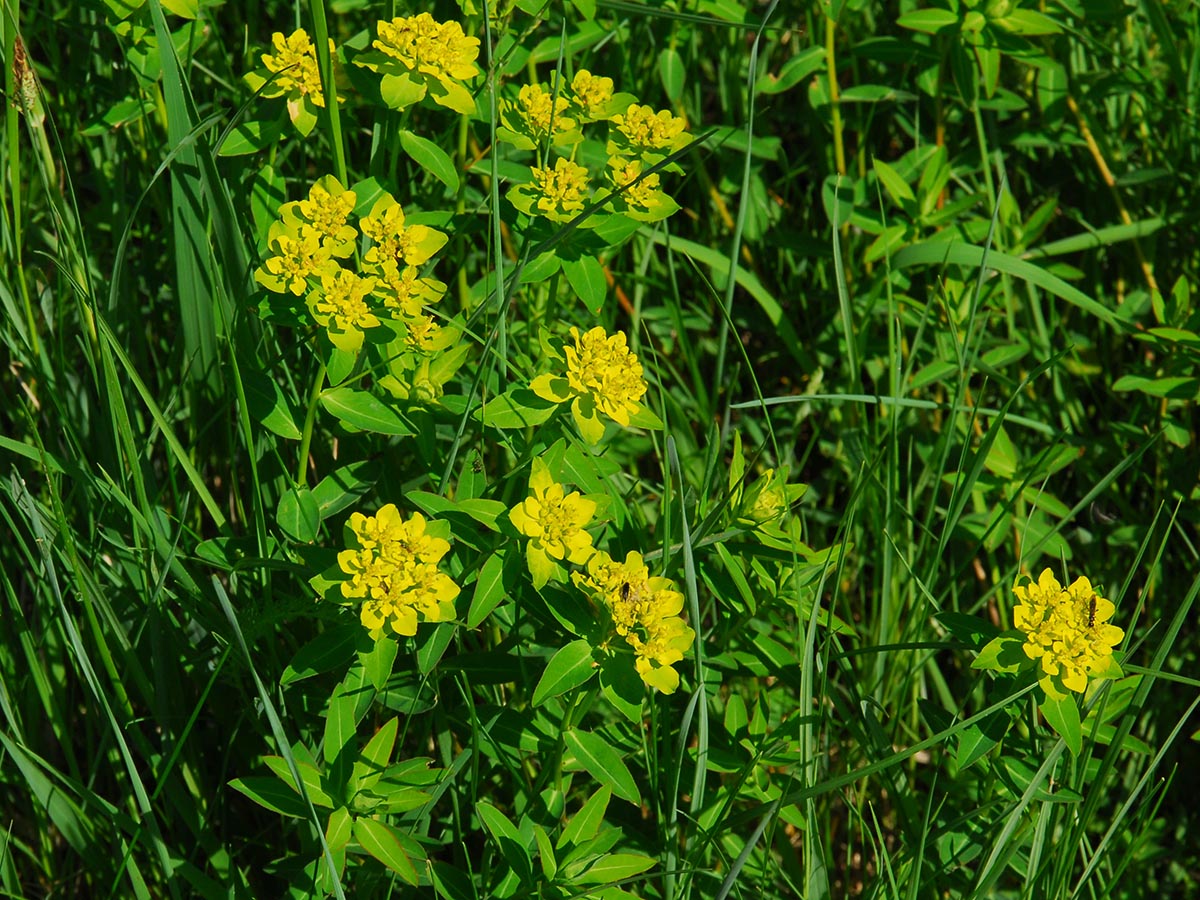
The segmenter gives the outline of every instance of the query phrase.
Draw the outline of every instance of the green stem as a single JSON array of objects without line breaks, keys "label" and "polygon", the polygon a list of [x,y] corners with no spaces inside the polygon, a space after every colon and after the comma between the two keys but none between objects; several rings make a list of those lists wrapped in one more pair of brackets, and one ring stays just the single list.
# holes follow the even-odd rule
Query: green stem
[{"label": "green stem", "polygon": [[315,413],[324,384],[326,375],[326,368],[324,362],[319,362],[317,371],[313,383],[306,412],[297,465],[296,484],[301,485],[306,484],[307,472],[307,462],[315,420]]}]

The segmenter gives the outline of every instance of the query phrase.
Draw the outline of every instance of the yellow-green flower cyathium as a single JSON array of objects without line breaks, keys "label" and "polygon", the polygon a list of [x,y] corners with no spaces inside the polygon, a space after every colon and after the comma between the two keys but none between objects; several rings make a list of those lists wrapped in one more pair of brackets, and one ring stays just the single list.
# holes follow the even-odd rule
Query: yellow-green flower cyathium
[{"label": "yellow-green flower cyathium", "polygon": [[363,217],[360,222],[361,230],[374,242],[364,256],[365,269],[373,273],[378,269],[382,275],[382,267],[390,261],[398,266],[419,266],[424,264],[445,245],[448,239],[447,234],[423,225],[406,225],[404,212],[401,205],[389,194],[384,194],[373,206],[369,214]]},{"label": "yellow-green flower cyathium", "polygon": [[1089,677],[1108,670],[1112,661],[1113,647],[1124,638],[1123,630],[1108,623],[1115,610],[1114,604],[1097,594],[1086,577],[1079,577],[1065,590],[1047,567],[1036,581],[1024,585],[1019,577],[1012,589],[1019,603],[1013,611],[1014,625],[1025,634],[1024,652],[1031,659],[1040,662],[1040,683],[1049,697],[1064,697],[1067,691],[1084,692]]},{"label": "yellow-green flower cyathium", "polygon": [[686,132],[686,121],[667,110],[656,111],[650,106],[632,104],[622,113],[611,117],[612,127],[607,153],[611,156],[635,156],[652,165],[687,144],[692,137]]},{"label": "yellow-green flower cyathium", "polygon": [[312,228],[319,234],[323,245],[329,248],[332,256],[345,257],[351,255],[358,230],[348,222],[357,200],[356,193],[342,187],[334,176],[326,175],[313,184],[306,199],[283,204],[279,210],[279,218],[287,226],[296,231],[305,226]]},{"label": "yellow-green flower cyathium", "polygon": [[641,400],[647,390],[642,367],[636,356],[626,347],[626,336],[622,331],[609,336],[602,327],[598,326],[581,335],[575,326],[570,329],[572,343],[565,346],[566,370],[564,374],[545,373],[534,379],[530,386],[538,396],[555,403],[571,402],[572,414],[584,438],[594,445],[603,437],[605,427],[601,414],[625,427],[630,424],[630,417],[642,409]]},{"label": "yellow-green flower cyathium", "polygon": [[651,577],[640,553],[630,551],[623,562],[614,561],[605,551],[598,551],[590,557],[585,574],[576,572],[573,577],[576,583],[608,611],[613,632],[634,650],[636,671],[645,684],[663,693],[673,693],[681,680],[674,667],[683,657],[695,639],[695,633],[681,616],[684,598],[669,578]]},{"label": "yellow-green flower cyathium", "polygon": [[589,195],[588,171],[585,167],[564,158],[558,158],[553,167],[532,167],[532,181],[514,186],[508,194],[509,199],[518,210],[532,216],[542,216],[554,222],[566,222],[583,210]]},{"label": "yellow-green flower cyathium", "polygon": [[400,17],[377,23],[377,39],[372,42],[372,49],[356,58],[354,63],[381,74],[381,94],[387,104],[396,109],[404,109],[428,96],[440,105],[467,115],[475,113],[475,100],[463,82],[480,74],[476,62],[480,48],[480,39],[466,36],[458,22],[439,23],[427,12],[409,17]]},{"label": "yellow-green flower cyathium", "polygon": [[547,583],[555,572],[562,570],[561,564],[564,560],[577,565],[584,564],[594,551],[591,534],[584,529],[596,512],[596,503],[576,492],[567,493],[563,485],[555,482],[542,460],[534,460],[529,487],[529,495],[509,512],[510,519],[519,532],[528,538],[526,553],[528,567],[535,585],[539,589]]},{"label": "yellow-green flower cyathium", "polygon": [[570,102],[566,96],[553,94],[538,84],[528,84],[521,87],[515,101],[504,99],[501,109],[502,127],[497,129],[497,138],[512,144],[518,148],[528,150],[540,145],[559,146],[578,142],[583,138],[569,112]]},{"label": "yellow-green flower cyathium", "polygon": [[364,278],[349,270],[338,268],[334,273],[322,275],[320,288],[309,293],[307,300],[308,307],[315,320],[324,327],[330,340],[338,349],[349,352],[356,352],[361,348],[364,338],[364,330],[378,327],[381,323],[368,304],[367,298],[375,288],[375,278]]},{"label": "yellow-green flower cyathium", "polygon": [[428,533],[426,520],[416,512],[405,522],[394,504],[386,504],[374,516],[352,513],[347,528],[348,548],[338,554],[338,566],[349,578],[340,585],[343,596],[352,600],[361,600],[360,620],[376,641],[389,629],[398,635],[413,636],[419,621],[438,622],[453,620],[455,613],[454,602],[461,589],[450,577],[439,570],[438,565],[450,548],[449,541]]},{"label": "yellow-green flower cyathium", "polygon": [[[326,103],[314,45],[304,29],[298,29],[288,36],[278,32],[272,34],[273,53],[261,54],[262,67],[245,75],[244,79],[251,90],[257,91],[265,98],[285,98],[290,120],[304,136],[310,133],[317,121],[316,109],[325,107]],[[329,40],[331,62],[336,59],[334,43]]]},{"label": "yellow-green flower cyathium", "polygon": [[654,222],[665,218],[679,210],[679,206],[662,188],[659,173],[643,175],[646,168],[642,160],[616,156],[608,160],[608,177],[612,193],[616,194],[612,207],[613,211],[621,212],[638,221]]}]

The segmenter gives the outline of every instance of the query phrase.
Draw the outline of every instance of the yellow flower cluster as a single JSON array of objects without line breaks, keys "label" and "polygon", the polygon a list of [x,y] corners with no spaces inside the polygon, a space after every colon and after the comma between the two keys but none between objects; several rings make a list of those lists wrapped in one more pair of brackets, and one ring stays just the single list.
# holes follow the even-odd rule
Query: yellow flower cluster
[{"label": "yellow flower cluster", "polygon": [[673,666],[680,661],[695,639],[695,633],[682,617],[683,597],[669,578],[651,577],[640,553],[630,551],[623,562],[614,561],[605,551],[598,551],[589,558],[586,574],[576,572],[573,579],[609,612],[613,629],[634,651],[636,671],[645,683],[663,693],[673,693],[679,685],[679,675]]},{"label": "yellow flower cluster", "polygon": [[561,571],[560,563],[565,560],[576,565],[584,564],[594,551],[591,534],[584,529],[595,513],[597,503],[575,492],[567,493],[562,485],[555,482],[545,464],[538,458],[533,462],[529,496],[509,512],[510,519],[519,532],[527,537],[527,564],[536,588],[542,588],[555,573]]},{"label": "yellow flower cluster", "polygon": [[390,107],[403,109],[429,96],[438,104],[464,114],[476,111],[473,96],[463,83],[479,74],[476,62],[480,48],[480,39],[466,36],[458,22],[439,23],[427,12],[418,15],[377,22],[377,37],[372,44],[372,50],[357,57],[355,63],[382,75],[381,94]]},{"label": "yellow flower cluster", "polygon": [[309,97],[315,105],[321,107],[325,106],[315,49],[305,29],[299,29],[285,38],[282,33],[277,32],[272,35],[272,41],[276,54],[262,54],[262,64],[272,73],[276,75],[273,85],[264,91],[265,96],[279,96],[294,93]]},{"label": "yellow flower cluster", "polygon": [[[422,225],[406,225],[402,207],[386,192],[354,226],[351,222],[358,196],[329,175],[315,182],[306,199],[284,204],[268,233],[269,255],[254,276],[268,291],[303,296],[309,313],[336,347],[347,352],[359,352],[367,333],[390,321],[401,327],[410,348],[430,352],[443,348],[449,342],[424,309],[441,298],[446,286],[434,279],[420,277],[415,267],[426,263],[447,243],[445,234]],[[361,272],[343,266],[340,260],[351,256],[360,232],[373,240],[365,255]]]},{"label": "yellow flower cluster", "polygon": [[341,584],[342,595],[348,599],[361,599],[360,620],[377,641],[387,628],[399,635],[414,636],[419,621],[440,622],[454,619],[454,600],[460,592],[460,587],[437,567],[451,545],[444,539],[427,533],[426,520],[416,512],[405,522],[394,504],[387,504],[374,516],[352,513],[348,525],[348,548],[338,554],[338,566],[349,578]]},{"label": "yellow flower cluster", "polygon": [[[275,53],[261,53],[262,67],[246,74],[245,80],[250,88],[267,98],[285,98],[290,120],[304,136],[311,132],[317,121],[316,110],[326,105],[315,47],[305,29],[298,29],[288,36],[276,32],[271,36]],[[336,64],[335,47],[331,39],[329,43],[331,60],[335,67],[335,77],[340,79],[341,74]]]},{"label": "yellow flower cluster", "polygon": [[643,173],[689,142],[685,121],[666,110],[658,111],[636,104],[631,94],[614,94],[612,79],[579,70],[568,85],[555,79],[549,92],[537,84],[522,85],[514,99],[503,101],[501,126],[496,137],[524,150],[538,150],[538,163],[531,168],[531,181],[513,186],[508,198],[520,212],[561,222],[573,218],[589,201],[588,171],[573,159],[543,160],[543,149],[577,144],[584,139],[579,126],[606,120],[610,125],[607,166],[609,187],[601,189],[595,199],[609,198],[610,209],[640,221],[660,221],[680,208],[664,191],[658,174]]},{"label": "yellow flower cluster", "polygon": [[1112,659],[1113,647],[1124,638],[1123,630],[1108,623],[1115,610],[1114,604],[1097,594],[1087,578],[1081,576],[1065,590],[1047,567],[1036,581],[1024,585],[1019,577],[1012,590],[1019,602],[1013,613],[1015,626],[1025,633],[1024,652],[1031,659],[1040,661],[1040,682],[1049,697],[1063,697],[1067,691],[1082,692],[1086,689],[1089,676],[1105,671]]},{"label": "yellow flower cluster", "polygon": [[566,372],[560,375],[549,373],[538,376],[531,384],[531,388],[538,396],[555,403],[571,402],[573,416],[584,438],[595,445],[604,435],[604,426],[600,413],[624,426],[630,425],[630,416],[642,410],[641,399],[648,390],[642,367],[636,356],[628,349],[624,332],[608,335],[602,327],[598,326],[581,335],[575,326],[570,329],[573,345],[565,346]]}]

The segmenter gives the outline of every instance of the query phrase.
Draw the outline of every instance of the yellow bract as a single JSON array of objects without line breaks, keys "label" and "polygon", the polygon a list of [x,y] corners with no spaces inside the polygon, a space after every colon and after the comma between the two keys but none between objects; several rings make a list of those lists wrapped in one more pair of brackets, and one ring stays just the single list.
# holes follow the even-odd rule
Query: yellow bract
[{"label": "yellow bract", "polygon": [[263,89],[263,96],[274,97],[294,94],[306,97],[317,107],[325,106],[315,48],[304,29],[299,29],[286,37],[277,31],[271,38],[276,54],[262,54],[262,64],[276,77]]},{"label": "yellow bract", "polygon": [[684,599],[671,580],[663,577],[651,577],[640,553],[630,551],[623,562],[614,561],[605,551],[598,551],[589,559],[586,575],[577,572],[573,578],[579,586],[588,592],[608,610],[614,630],[634,650],[636,671],[646,684],[663,693],[672,693],[679,686],[679,675],[672,666],[681,660],[695,638],[695,633],[680,616]]},{"label": "yellow bract", "polygon": [[425,519],[418,512],[405,522],[394,504],[387,504],[371,517],[353,513],[348,524],[350,543],[358,545],[338,553],[339,568],[350,577],[340,587],[345,598],[363,600],[359,619],[377,641],[388,627],[399,635],[414,636],[419,621],[439,622],[453,619],[455,612],[453,602],[461,590],[451,578],[438,570],[438,563],[449,550],[449,543],[444,539],[427,534]]},{"label": "yellow bract", "polygon": [[566,493],[564,486],[555,482],[542,460],[533,460],[529,497],[509,511],[510,519],[519,532],[529,538],[527,545],[527,563],[536,588],[542,588],[564,560],[577,564],[583,564],[593,554],[592,535],[583,529],[595,514],[596,503],[576,492]]},{"label": "yellow bract", "polygon": [[1124,638],[1123,630],[1107,623],[1115,611],[1115,605],[1098,595],[1087,578],[1081,576],[1065,590],[1047,567],[1036,581],[1024,585],[1019,577],[1012,590],[1020,603],[1013,611],[1014,625],[1025,634],[1024,652],[1031,659],[1040,660],[1041,676],[1039,681],[1049,697],[1063,697],[1067,691],[1082,692],[1086,689],[1089,675],[1106,670],[1113,653],[1113,647]]}]

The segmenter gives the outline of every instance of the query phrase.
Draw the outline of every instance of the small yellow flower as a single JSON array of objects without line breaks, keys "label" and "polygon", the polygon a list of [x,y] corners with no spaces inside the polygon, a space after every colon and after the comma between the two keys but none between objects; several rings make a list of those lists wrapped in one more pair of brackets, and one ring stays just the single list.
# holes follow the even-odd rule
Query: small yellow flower
[{"label": "small yellow flower", "polygon": [[277,32],[272,35],[272,42],[276,52],[272,54],[263,54],[261,58],[266,69],[277,77],[262,91],[265,97],[289,96],[306,97],[317,107],[325,106],[315,48],[305,29],[298,29],[285,38],[282,33]]},{"label": "small yellow flower", "polygon": [[691,136],[686,133],[686,123],[684,119],[675,116],[668,110],[655,111],[651,106],[633,104],[624,113],[613,116],[611,120],[617,131],[610,142],[609,155],[619,155],[628,152],[653,162],[686,145]]},{"label": "small yellow flower", "polygon": [[583,138],[576,128],[576,121],[568,115],[569,101],[564,95],[555,96],[538,84],[528,84],[521,87],[516,102],[504,100],[501,117],[505,126],[497,135],[521,149],[532,149],[536,146],[548,143],[552,146],[575,142]]},{"label": "small yellow flower", "polygon": [[256,280],[269,290],[278,293],[290,292],[297,296],[303,295],[309,286],[308,279],[319,277],[337,266],[332,257],[330,248],[323,244],[320,233],[310,226],[301,226],[291,230],[280,221],[272,224],[268,234],[268,247],[273,253],[255,273]]},{"label": "small yellow flower", "polygon": [[1115,605],[1097,594],[1086,577],[1080,577],[1065,590],[1047,567],[1036,583],[1022,584],[1019,577],[1012,589],[1019,602],[1013,613],[1015,626],[1025,634],[1024,652],[1028,657],[1041,663],[1040,683],[1049,697],[1063,697],[1067,691],[1082,692],[1086,689],[1089,676],[1105,671],[1112,659],[1113,647],[1124,638],[1124,630],[1107,623],[1115,611]]},{"label": "small yellow flower", "polygon": [[588,198],[588,175],[587,168],[560,157],[553,168],[532,168],[532,183],[515,186],[509,194],[510,199],[518,209],[530,215],[540,215],[554,222],[567,222],[583,209]]},{"label": "small yellow flower", "polygon": [[614,96],[614,83],[611,78],[592,75],[586,68],[577,71],[571,83],[571,87],[574,103],[584,121],[595,121],[606,117],[607,108]]},{"label": "small yellow flower", "polygon": [[348,270],[340,268],[334,273],[322,275],[320,289],[310,294],[307,302],[310,311],[317,322],[325,327],[332,343],[341,350],[355,352],[361,348],[364,339],[363,330],[377,327],[381,323],[366,303],[366,298],[375,288],[375,278],[364,278]]},{"label": "small yellow flower", "polygon": [[425,519],[416,512],[406,523],[394,504],[386,504],[373,518],[354,512],[348,524],[348,544],[356,545],[338,553],[339,568],[350,577],[340,586],[344,597],[363,600],[359,619],[377,641],[388,625],[397,635],[414,636],[419,621],[441,622],[453,619],[455,612],[453,602],[461,590],[450,577],[439,571],[438,564],[449,549],[448,541],[427,533]]},{"label": "small yellow flower", "polygon": [[444,294],[447,288],[445,284],[432,278],[420,278],[416,267],[410,266],[401,267],[393,257],[384,260],[381,265],[373,268],[379,278],[376,293],[382,300],[385,307],[404,316],[418,316],[426,306],[437,303]]},{"label": "small yellow flower", "polygon": [[428,93],[436,103],[464,114],[475,112],[474,98],[461,82],[478,74],[479,70],[475,63],[480,49],[479,39],[466,36],[458,22],[439,23],[426,12],[415,16],[394,18],[391,22],[378,21],[377,38],[372,44],[373,50],[358,57],[355,62],[382,75],[381,93],[390,107],[402,109],[424,98]]},{"label": "small yellow flower", "polygon": [[585,439],[594,444],[603,437],[604,425],[600,418],[601,413],[623,426],[630,425],[630,417],[642,408],[640,402],[647,390],[642,367],[636,356],[627,348],[625,334],[621,331],[610,336],[598,325],[581,336],[575,326],[569,330],[574,344],[565,347],[566,375],[543,374],[534,379],[530,386],[538,396],[556,403],[572,400],[572,413]]},{"label": "small yellow flower", "polygon": [[563,560],[576,564],[583,564],[593,552],[592,535],[584,529],[595,513],[596,503],[576,492],[566,493],[564,486],[555,482],[543,461],[535,458],[532,467],[529,496],[508,513],[514,527],[529,539],[527,546],[527,563],[535,585],[539,589],[546,584]]},{"label": "small yellow flower", "polygon": [[361,230],[375,242],[363,257],[367,270],[372,272],[381,271],[389,261],[398,266],[419,266],[425,263],[444,246],[448,239],[444,233],[422,225],[405,226],[405,217],[402,206],[386,193],[374,205],[370,213],[359,221]]},{"label": "small yellow flower", "polygon": [[311,188],[307,199],[284,204],[280,209],[280,217],[286,224],[298,228],[303,225],[311,226],[321,237],[322,244],[329,247],[334,256],[346,257],[353,251],[353,243],[359,232],[347,222],[356,202],[356,193],[343,188],[334,176],[328,175],[318,180]]},{"label": "small yellow flower", "polygon": [[598,551],[588,561],[586,574],[575,573],[574,581],[608,610],[614,630],[635,652],[635,669],[645,683],[663,693],[672,693],[679,686],[679,676],[672,666],[681,660],[695,638],[695,633],[682,618],[683,596],[669,578],[651,577],[640,553],[630,551],[623,562],[615,562],[606,552]]}]

